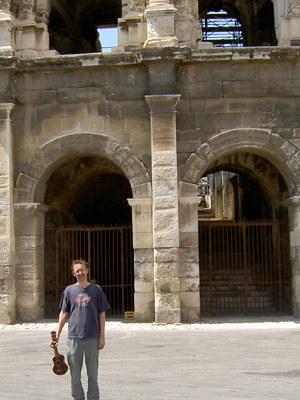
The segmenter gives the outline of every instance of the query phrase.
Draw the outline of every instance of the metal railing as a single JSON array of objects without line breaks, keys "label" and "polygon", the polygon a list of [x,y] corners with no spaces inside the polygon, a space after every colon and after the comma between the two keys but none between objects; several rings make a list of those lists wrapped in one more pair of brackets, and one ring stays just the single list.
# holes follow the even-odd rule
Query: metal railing
[{"label": "metal railing", "polygon": [[289,260],[289,245],[288,224],[280,222],[267,222],[237,223],[212,221],[214,222],[199,222],[199,247],[201,316],[237,315],[286,314],[291,314],[291,272]]},{"label": "metal railing", "polygon": [[66,286],[75,282],[70,267],[73,259],[82,258],[89,262],[90,269],[90,280],[100,285],[105,293],[111,307],[109,315],[116,316],[124,316],[125,311],[134,311],[133,298],[134,283],[133,262],[132,237],[132,230],[130,226],[107,227],[79,227],[58,228],[53,230],[46,230],[45,237],[45,316],[53,316],[57,314],[59,301],[62,293]]}]

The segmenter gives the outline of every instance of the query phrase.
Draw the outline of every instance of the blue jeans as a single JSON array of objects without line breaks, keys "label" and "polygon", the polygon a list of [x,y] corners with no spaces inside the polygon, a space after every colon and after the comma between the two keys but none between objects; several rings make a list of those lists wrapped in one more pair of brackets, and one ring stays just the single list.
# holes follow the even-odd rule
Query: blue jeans
[{"label": "blue jeans", "polygon": [[88,338],[86,339],[68,339],[68,353],[67,355],[70,368],[72,393],[74,400],[85,400],[84,392],[81,380],[81,373],[83,362],[83,354],[85,357],[85,362],[87,370],[88,382],[87,400],[99,400],[98,373],[98,359],[99,355],[98,344],[98,338]]}]

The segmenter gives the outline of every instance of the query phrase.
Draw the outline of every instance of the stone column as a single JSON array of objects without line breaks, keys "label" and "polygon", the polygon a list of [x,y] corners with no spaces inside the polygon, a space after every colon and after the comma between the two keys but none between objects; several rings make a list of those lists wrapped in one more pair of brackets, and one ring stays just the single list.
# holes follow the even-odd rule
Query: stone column
[{"label": "stone column", "polygon": [[182,45],[187,44],[187,45],[194,44],[201,40],[202,36],[202,32],[199,17],[199,11],[198,0],[174,0],[174,5],[178,11],[175,18],[175,34],[179,41]]},{"label": "stone column", "polygon": [[175,323],[181,321],[180,300],[179,257],[179,223],[178,200],[177,159],[176,130],[176,113],[175,108],[180,98],[180,95],[154,95],[145,97],[151,110],[151,139],[152,171],[153,215],[153,233],[154,267],[155,309],[155,321],[159,323]]},{"label": "stone column", "polygon": [[200,313],[200,290],[199,261],[198,228],[198,206],[200,201],[200,197],[195,196],[191,197],[179,197],[180,243],[180,273],[181,291],[180,295],[181,305],[181,317],[182,321],[199,321]]},{"label": "stone column", "polygon": [[290,256],[291,264],[292,286],[292,301],[293,315],[299,317],[300,315],[300,196],[296,196],[290,198],[286,200],[285,204],[288,208],[289,218],[290,242]]},{"label": "stone column", "polygon": [[0,157],[1,161],[0,166],[0,251],[0,321],[3,323],[13,323],[15,320],[15,279],[14,256],[14,244],[13,209],[13,183],[12,140],[11,123],[10,114],[14,104],[0,104]]},{"label": "stone column", "polygon": [[13,21],[12,16],[10,10],[10,0],[0,0],[0,56],[13,56]]},{"label": "stone column", "polygon": [[26,204],[15,204],[15,222],[16,244],[16,311],[17,319],[23,321],[33,321],[44,317],[44,223],[45,217],[48,207],[43,205],[34,203]]},{"label": "stone column", "polygon": [[144,45],[146,47],[171,47],[178,46],[178,40],[175,34],[175,26],[174,22],[176,11],[175,7],[167,1],[161,0],[150,0],[149,5],[146,9],[145,13],[145,17],[147,21],[147,39]]},{"label": "stone column", "polygon": [[134,284],[135,286],[134,301],[135,321],[139,322],[154,321],[154,282],[153,259],[153,237],[152,214],[152,198],[135,198],[127,200],[132,208],[133,234],[134,264]]}]

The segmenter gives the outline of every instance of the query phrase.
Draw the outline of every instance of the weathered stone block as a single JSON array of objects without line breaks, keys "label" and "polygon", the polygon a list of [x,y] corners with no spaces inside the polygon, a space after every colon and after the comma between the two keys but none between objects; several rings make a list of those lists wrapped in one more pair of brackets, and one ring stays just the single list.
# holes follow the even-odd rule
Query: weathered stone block
[{"label": "weathered stone block", "polygon": [[135,301],[135,310],[153,310],[154,312],[154,292],[151,292],[147,293],[135,293],[134,299]]},{"label": "weathered stone block", "polygon": [[13,297],[15,293],[15,286],[14,277],[10,277],[12,278],[1,279],[0,277],[0,293],[4,294],[8,294]]},{"label": "weathered stone block", "polygon": [[180,265],[180,278],[198,278],[199,280],[199,264],[197,263],[183,263],[183,261]]},{"label": "weathered stone block", "polygon": [[[153,192],[154,196],[153,201],[154,209],[156,208],[156,204],[160,209],[160,204],[161,202],[159,198],[161,196],[167,196],[171,193],[175,194],[174,195],[173,199],[176,199],[176,194],[177,180],[169,180],[171,181],[165,180],[159,180],[159,179],[152,182],[153,188]],[[178,201],[176,201],[176,207],[177,209],[177,205]]]},{"label": "weathered stone block", "polygon": [[18,280],[16,283],[16,290],[19,297],[19,294],[33,294],[35,293],[36,283],[34,279],[30,279],[32,280]]},{"label": "weathered stone block", "polygon": [[18,265],[16,269],[16,277],[17,281],[30,280],[35,276],[35,267],[32,265]]},{"label": "weathered stone block", "polygon": [[[155,283],[154,281],[156,296],[160,294],[165,294],[178,293],[180,290],[180,282],[178,278],[172,278],[172,276],[165,278],[161,276],[158,277],[156,273],[155,276],[156,274]],[[175,275],[178,276],[178,274]]]},{"label": "weathered stone block", "polygon": [[102,97],[102,92],[100,88],[94,87],[87,87],[83,88],[63,89],[58,89],[57,96],[58,102],[62,104],[69,103],[85,103],[92,102],[96,101]]},{"label": "weathered stone block", "polygon": [[200,296],[199,291],[197,292],[182,292],[180,295],[181,305],[181,309],[186,309],[186,310],[190,308],[198,311],[197,312],[199,315],[200,307]]},{"label": "weathered stone block", "polygon": [[176,146],[176,141],[174,138],[170,139],[165,139],[161,138],[163,139],[156,139],[156,140],[152,142],[152,145],[153,153],[156,152],[174,151],[174,150]]},{"label": "weathered stone block", "polygon": [[137,264],[148,263],[153,265],[153,261],[154,257],[153,249],[136,249],[134,252],[134,256],[135,264]]},{"label": "weathered stone block", "polygon": [[124,132],[125,130],[125,117],[121,117],[117,115],[106,119],[105,122],[105,126],[104,128],[106,132]]},{"label": "weathered stone block", "polygon": [[42,134],[44,135],[48,134],[48,136],[50,132],[56,132],[57,134],[61,134],[63,131],[62,126],[63,128],[63,120],[61,119],[52,119],[48,120],[43,120],[42,123]]},{"label": "weathered stone block", "polygon": [[133,235],[133,246],[135,249],[139,249],[150,248],[153,246],[153,233],[151,232],[142,232],[142,230]]},{"label": "weathered stone block", "polygon": [[0,252],[0,265],[6,265],[11,263],[12,256],[11,249],[6,249],[1,251]]},{"label": "weathered stone block", "polygon": [[171,166],[176,167],[177,164],[176,155],[174,155],[174,151],[170,150],[161,150],[163,151],[155,152],[152,156],[152,168],[164,166],[170,167]]},{"label": "weathered stone block", "polygon": [[4,251],[8,249],[10,249],[11,243],[11,238],[9,236],[5,237],[6,236],[0,236],[0,251]]},{"label": "weathered stone block", "polygon": [[179,275],[179,265],[176,263],[168,262],[164,262],[166,263],[156,263],[154,264],[155,284],[159,283],[159,280],[170,279],[177,279]]},{"label": "weathered stone block", "polygon": [[0,294],[0,319],[1,323],[10,324],[15,322],[16,315],[15,314],[15,299],[13,295],[7,294]]},{"label": "weathered stone block", "polygon": [[179,310],[180,308],[180,297],[179,292],[172,293],[168,292],[163,292],[161,293],[156,293],[155,301],[156,313],[160,310]]},{"label": "weathered stone block", "polygon": [[199,278],[186,278],[182,279],[181,277],[180,284],[180,292],[197,292],[199,296]]},{"label": "weathered stone block", "polygon": [[131,138],[131,143],[150,143],[150,118],[147,116],[142,116],[136,117],[136,109],[134,108],[135,112],[135,116],[129,116],[126,113],[125,126],[126,131],[130,132]]},{"label": "weathered stone block", "polygon": [[32,90],[30,91],[25,91],[17,93],[16,100],[19,104],[27,104],[31,105],[44,104],[50,104],[56,102],[57,98],[57,91],[55,90]]},{"label": "weathered stone block", "polygon": [[145,262],[139,263],[135,262],[134,266],[134,270],[135,280],[140,280],[146,282],[153,282],[154,276],[154,268],[153,263],[149,263]]},{"label": "weathered stone block", "polygon": [[198,233],[196,232],[181,232],[179,236],[179,239],[180,247],[189,247],[194,248],[198,246]]},{"label": "weathered stone block", "polygon": [[168,195],[162,196],[158,195],[156,199],[155,200],[154,205],[155,211],[160,210],[165,210],[176,209],[176,207],[178,203],[177,194],[171,191],[169,197]]},{"label": "weathered stone block", "polygon": [[169,324],[180,323],[181,321],[181,310],[179,309],[174,309],[168,308],[170,309],[156,309],[155,316],[155,322],[158,323],[171,323]]},{"label": "weathered stone block", "polygon": [[[176,209],[172,210],[173,209],[169,210],[155,210],[154,225],[153,223],[154,229],[154,235],[164,230],[166,230],[175,235],[178,236],[178,214]],[[165,246],[168,247],[170,246]]]},{"label": "weathered stone block", "polygon": [[9,235],[10,231],[10,228],[9,221],[8,217],[0,217],[0,237]]},{"label": "weathered stone block", "polygon": [[154,286],[153,282],[147,282],[135,280],[134,287],[135,293],[147,293],[151,292],[151,294],[154,290]]},{"label": "weathered stone block", "polygon": [[168,181],[174,182],[173,181],[177,180],[177,173],[176,169],[171,166],[170,167],[164,166],[158,166],[154,168],[153,167],[152,175],[153,185],[160,182],[162,180],[164,184],[169,183]]},{"label": "weathered stone block", "polygon": [[16,309],[17,319],[23,321],[33,321],[41,317],[41,310],[42,308],[37,302],[36,296],[32,293],[23,293],[18,295],[16,299]]},{"label": "weathered stone block", "polygon": [[180,264],[189,263],[198,263],[199,261],[199,253],[198,248],[180,248],[179,251],[179,256]]},{"label": "weathered stone block", "polygon": [[10,265],[0,265],[0,280],[9,280],[14,278],[14,267]]},{"label": "weathered stone block", "polygon": [[160,249],[154,249],[154,260],[156,263],[173,262],[178,262],[178,249],[176,248],[164,248]]}]

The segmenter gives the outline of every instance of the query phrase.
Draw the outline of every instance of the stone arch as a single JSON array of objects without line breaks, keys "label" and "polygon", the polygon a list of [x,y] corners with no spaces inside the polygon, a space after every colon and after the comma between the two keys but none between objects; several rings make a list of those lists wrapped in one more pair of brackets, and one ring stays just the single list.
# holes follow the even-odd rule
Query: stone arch
[{"label": "stone arch", "polygon": [[[249,152],[260,156],[266,159],[275,166],[282,176],[288,188],[289,197],[299,195],[300,188],[297,183],[300,165],[299,160],[299,149],[290,142],[284,139],[279,135],[267,129],[248,129],[234,129],[221,132],[214,135],[205,142],[202,143],[189,157],[185,163],[181,171],[181,179],[182,183],[194,184],[194,194],[196,194],[196,186],[199,180],[208,168],[218,158],[234,152]],[[186,185],[181,185],[182,190]]]},{"label": "stone arch", "polygon": [[110,160],[118,166],[129,180],[134,198],[151,197],[151,187],[150,178],[147,170],[143,163],[126,147],[121,145],[115,141],[111,140],[106,135],[91,133],[76,133],[63,135],[53,139],[42,145],[24,167],[23,172],[19,174],[16,184],[16,203],[43,203],[43,200],[47,181],[53,172],[61,165],[72,158],[76,155],[82,155],[101,156]]}]

